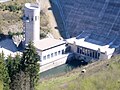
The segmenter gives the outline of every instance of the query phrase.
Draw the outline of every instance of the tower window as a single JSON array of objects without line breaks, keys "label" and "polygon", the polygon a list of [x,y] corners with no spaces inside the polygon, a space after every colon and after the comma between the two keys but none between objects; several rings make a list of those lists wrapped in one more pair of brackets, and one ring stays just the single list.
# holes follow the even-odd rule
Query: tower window
[{"label": "tower window", "polygon": [[37,20],[37,16],[35,16],[35,22]]},{"label": "tower window", "polygon": [[29,20],[29,17],[26,17],[26,20]]},{"label": "tower window", "polygon": [[33,21],[33,18],[31,18],[31,21]]}]

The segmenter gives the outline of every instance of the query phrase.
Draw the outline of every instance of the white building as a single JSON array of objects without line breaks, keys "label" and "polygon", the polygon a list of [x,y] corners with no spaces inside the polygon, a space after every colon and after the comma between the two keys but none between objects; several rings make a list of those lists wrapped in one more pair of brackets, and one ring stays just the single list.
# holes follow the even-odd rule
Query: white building
[{"label": "white building", "polygon": [[[53,39],[54,38],[48,38],[40,40],[40,18],[40,8],[39,4],[34,4],[26,3],[25,6],[24,12],[24,16],[25,34],[25,44],[28,44],[31,40],[34,44],[34,46],[35,46],[40,57],[40,72],[43,72],[50,69],[61,65],[65,63],[68,57],[68,54],[65,54],[65,50],[69,50],[68,48],[66,49],[66,41]],[[90,43],[85,41],[85,38],[79,39],[73,38],[69,38],[71,39],[67,39],[68,47],[72,47],[69,49],[74,53],[76,53],[76,55],[81,55],[87,58],[87,57],[91,59],[110,59],[113,54],[115,50],[115,48],[109,48],[109,45],[103,46]]]},{"label": "white building", "polygon": [[65,63],[67,59],[67,55],[63,53],[65,53],[66,46],[65,48],[66,43],[65,41],[53,39],[52,38],[48,38],[40,40],[40,18],[39,20],[40,16],[40,7],[39,5],[41,4],[35,4],[27,3],[25,4],[24,13],[24,17],[23,22],[24,20],[25,34],[25,45],[27,45],[30,41],[34,43],[35,48],[36,48],[38,53],[40,57],[40,72],[42,72],[50,69],[61,65]]},{"label": "white building", "polygon": [[23,20],[24,24],[25,36],[25,44],[28,44],[30,41],[35,42],[39,41],[40,37],[40,8],[39,4],[35,3],[34,4],[30,3],[26,3],[25,6],[24,11],[24,15]]},{"label": "white building", "polygon": [[55,67],[59,66],[63,64],[65,64],[65,63],[67,59],[68,54],[65,54],[66,44],[66,42],[61,40],[58,40],[50,38],[45,38],[47,39],[43,39],[37,42],[34,43],[36,44],[34,44],[41,59],[40,60],[40,72],[42,72]]},{"label": "white building", "polygon": [[86,57],[87,59],[87,57],[93,59],[110,59],[113,54],[115,50],[115,48],[109,48],[109,45],[107,45],[103,46],[90,43],[85,41],[85,38],[78,39],[74,38],[70,38],[72,39],[68,39],[67,41],[70,47],[71,47],[71,51],[78,54]]}]

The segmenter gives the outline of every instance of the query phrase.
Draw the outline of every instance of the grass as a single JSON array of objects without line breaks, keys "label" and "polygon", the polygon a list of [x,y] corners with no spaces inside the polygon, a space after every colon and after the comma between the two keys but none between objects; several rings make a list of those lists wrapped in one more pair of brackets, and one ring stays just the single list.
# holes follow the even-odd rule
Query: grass
[{"label": "grass", "polygon": [[[37,87],[36,86],[36,90],[120,90],[120,61],[120,57],[116,57],[116,58],[110,60],[109,62],[98,65],[91,69],[90,70],[91,66],[85,69],[89,71],[85,72],[87,73],[81,74],[80,70],[82,69],[79,68],[63,76],[53,78],[46,80],[41,81]],[[100,61],[98,64],[101,63]]]},{"label": "grass", "polygon": [[[0,29],[0,33],[8,34],[9,30],[11,32],[17,33],[18,32],[22,32],[23,30],[23,24],[22,19],[21,19],[23,15],[23,11],[24,5],[25,3],[34,2],[37,0],[13,0],[13,1],[11,0],[11,1],[4,3],[1,4],[0,2],[0,27],[1,25]],[[41,13],[41,21],[40,25],[41,24],[40,26],[42,35],[40,36],[46,36],[46,35],[50,30],[49,23],[47,19],[49,17],[45,14],[42,15]],[[10,11],[8,8],[7,10],[4,8],[9,7],[12,6],[13,11]],[[23,8],[19,10],[15,8],[17,7],[21,7]]]},{"label": "grass", "polygon": [[3,90],[3,85],[1,81],[0,82],[0,90]]},{"label": "grass", "polygon": [[[22,22],[21,16],[22,17],[23,16],[23,12],[22,12],[24,5],[26,2],[30,2],[31,0],[12,0],[14,1],[10,0],[9,2],[4,3],[0,3],[0,27],[1,25],[0,29],[0,33],[8,34],[8,31],[15,32],[19,32],[17,31],[21,32],[23,28],[21,27],[23,27]],[[14,11],[5,10],[6,5],[7,6],[10,7],[8,6],[18,7],[22,7],[22,9],[20,10],[16,10],[13,12]],[[36,1],[34,0],[32,0],[32,2]]]}]

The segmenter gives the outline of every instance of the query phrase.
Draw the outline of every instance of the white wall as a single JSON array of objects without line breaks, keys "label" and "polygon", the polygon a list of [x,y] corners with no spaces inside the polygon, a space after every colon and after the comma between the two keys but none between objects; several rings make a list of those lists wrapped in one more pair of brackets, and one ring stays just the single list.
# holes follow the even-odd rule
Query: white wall
[{"label": "white wall", "polygon": [[68,56],[68,54],[66,54],[62,56],[62,58],[55,60],[49,63],[45,64],[41,66],[40,67],[40,73],[48,70],[56,67],[61,65],[65,64]]},{"label": "white wall", "polygon": [[[44,55],[48,56],[46,55],[53,53],[53,55],[56,51],[57,53],[58,54],[58,51],[61,51],[60,54],[62,54],[62,49],[63,50],[65,51],[66,47],[65,48],[65,44],[60,46],[47,50],[42,52],[42,56],[46,56]],[[42,59],[44,62],[43,58]],[[54,56],[55,58],[55,55]],[[57,56],[58,56],[58,55],[57,55]]]},{"label": "white wall", "polygon": [[[37,49],[37,51],[39,55],[41,58],[41,62],[44,64],[52,61],[56,59],[61,58],[62,54],[62,50],[66,51],[65,50],[66,48],[65,43],[64,45],[58,46],[45,51],[41,51]],[[48,60],[47,56],[49,53],[50,57]],[[44,58],[42,57],[46,56],[46,60],[44,60]],[[58,56],[58,51],[60,51],[60,54]],[[57,56],[55,56],[55,52],[57,52]],[[53,57],[51,57],[51,55],[53,52]]]},{"label": "white wall", "polygon": [[[39,40],[40,34],[40,8],[34,8],[28,7],[30,6],[25,4],[24,12],[24,16],[25,20],[24,19],[25,33],[25,43],[28,44],[28,42],[33,41],[31,42],[35,42]],[[34,4],[33,6],[35,6]]]}]

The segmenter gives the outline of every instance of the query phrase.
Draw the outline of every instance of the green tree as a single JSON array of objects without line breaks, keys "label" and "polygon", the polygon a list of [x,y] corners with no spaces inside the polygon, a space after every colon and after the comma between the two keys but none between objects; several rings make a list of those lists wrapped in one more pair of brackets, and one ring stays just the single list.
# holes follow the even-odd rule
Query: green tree
[{"label": "green tree", "polygon": [[10,85],[10,89],[13,90],[20,90],[20,85],[21,87],[20,83],[21,85],[20,80],[20,61],[21,59],[19,55],[16,55],[14,58],[10,56],[7,58],[6,62],[8,70],[8,71],[10,78],[10,82],[11,80]]},{"label": "green tree", "polygon": [[27,79],[29,83],[28,87],[29,86],[30,86],[29,90],[34,90],[35,89],[35,85],[36,85],[39,79],[39,71],[40,65],[38,63],[39,59],[40,60],[39,56],[36,51],[35,46],[34,48],[33,43],[30,42],[27,47],[26,46],[24,53],[23,51],[23,56],[21,62],[21,68],[23,72],[24,72],[27,77]]},{"label": "green tree", "polygon": [[4,55],[2,52],[0,55],[0,80],[3,84],[3,90],[9,90],[9,83],[10,81],[8,71],[6,67],[6,65]]}]

